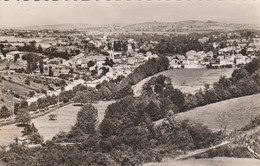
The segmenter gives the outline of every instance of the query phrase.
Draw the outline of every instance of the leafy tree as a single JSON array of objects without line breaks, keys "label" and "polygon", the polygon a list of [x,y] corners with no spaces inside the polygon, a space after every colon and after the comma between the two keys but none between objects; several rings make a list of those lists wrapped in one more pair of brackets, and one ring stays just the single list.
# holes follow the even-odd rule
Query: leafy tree
[{"label": "leafy tree", "polygon": [[114,63],[113,59],[109,59],[107,56],[103,65],[107,65],[111,67],[113,67]]},{"label": "leafy tree", "polygon": [[36,102],[32,102],[29,107],[32,112],[33,110],[33,112],[37,110],[38,109],[37,104]]},{"label": "leafy tree", "polygon": [[135,94],[133,92],[133,90],[130,85],[127,86],[121,89],[114,94],[114,99],[118,99],[128,96]]},{"label": "leafy tree", "polygon": [[40,44],[38,47],[38,52],[41,53],[43,52],[43,49]]},{"label": "leafy tree", "polygon": [[27,77],[27,79],[25,79],[24,83],[28,85],[30,85],[30,81]]},{"label": "leafy tree", "polygon": [[26,100],[22,100],[20,104],[20,108],[28,109],[28,102]]},{"label": "leafy tree", "polygon": [[84,105],[78,113],[76,122],[75,127],[76,128],[80,129],[84,134],[94,134],[96,131],[96,126],[98,122],[97,117],[98,119],[98,114],[97,110],[93,105],[89,104],[85,105]]},{"label": "leafy tree", "polygon": [[161,111],[163,110],[161,110],[158,102],[150,101],[146,108],[145,107],[145,112],[150,116],[153,121],[159,120],[159,119],[163,118],[163,113]]},{"label": "leafy tree", "polygon": [[18,57],[19,59],[19,54],[15,54],[14,57],[14,62],[17,62]]},{"label": "leafy tree", "polygon": [[88,69],[96,64],[95,63],[94,61],[90,61],[87,63]]},{"label": "leafy tree", "polygon": [[29,113],[30,112],[25,109],[20,109],[17,114],[16,117],[16,122],[20,124],[27,124],[31,122],[31,117]]},{"label": "leafy tree", "polygon": [[99,126],[99,130],[101,135],[102,135],[103,138],[107,138],[112,136],[113,135],[113,131],[114,125],[112,120],[107,118],[103,119]]},{"label": "leafy tree", "polygon": [[53,76],[53,74],[52,67],[49,67],[49,76]]},{"label": "leafy tree", "polygon": [[9,110],[4,104],[1,108],[0,113],[0,118],[7,118],[11,115]]},{"label": "leafy tree", "polygon": [[96,101],[100,99],[100,95],[98,91],[93,88],[88,87],[86,90],[82,91],[78,91],[75,96],[73,100],[75,101],[73,102],[86,103],[90,103]]},{"label": "leafy tree", "polygon": [[35,132],[38,132],[38,128],[37,130],[36,127],[35,128],[34,123],[33,123],[30,125],[31,124],[25,125],[23,132],[22,130],[23,136],[29,135]]},{"label": "leafy tree", "polygon": [[44,68],[43,59],[41,58],[40,57],[39,64],[40,73],[43,74],[44,70]]}]

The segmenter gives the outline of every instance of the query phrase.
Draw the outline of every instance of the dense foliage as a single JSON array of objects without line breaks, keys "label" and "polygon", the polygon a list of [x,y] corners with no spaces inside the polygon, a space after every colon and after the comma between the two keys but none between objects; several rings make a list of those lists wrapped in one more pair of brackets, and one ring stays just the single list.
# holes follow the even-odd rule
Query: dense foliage
[{"label": "dense foliage", "polygon": [[103,81],[101,84],[97,85],[97,90],[98,88],[104,98],[109,99],[114,98],[112,99],[117,99],[125,97],[129,95],[133,95],[133,90],[132,92],[131,86],[137,83],[143,79],[145,78],[153,75],[164,70],[167,70],[169,66],[169,62],[168,58],[162,56],[158,58],[154,58],[150,59],[145,63],[136,68],[134,71],[125,78],[120,78],[115,81],[116,80],[107,81]]},{"label": "dense foliage", "polygon": [[185,110],[188,110],[192,108],[209,104],[233,98],[250,95],[259,93],[260,91],[260,77],[259,73],[260,65],[260,60],[259,58],[255,58],[249,63],[238,69],[235,69],[233,73],[232,74],[231,78],[226,78],[225,76],[221,76],[218,82],[214,83],[212,88],[209,88],[208,84],[207,86],[206,84],[204,91],[197,92],[197,93],[193,95],[191,94],[187,95],[186,99],[185,100]]}]

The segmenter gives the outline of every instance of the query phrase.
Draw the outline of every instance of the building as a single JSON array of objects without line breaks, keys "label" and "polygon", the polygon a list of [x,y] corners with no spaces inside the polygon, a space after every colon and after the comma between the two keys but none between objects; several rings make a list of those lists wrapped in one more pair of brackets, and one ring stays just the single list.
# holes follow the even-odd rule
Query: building
[{"label": "building", "polygon": [[17,62],[18,61],[22,60],[22,55],[23,57],[24,53],[19,51],[14,51],[7,53],[5,59],[8,61],[15,61],[15,56],[17,58]]}]

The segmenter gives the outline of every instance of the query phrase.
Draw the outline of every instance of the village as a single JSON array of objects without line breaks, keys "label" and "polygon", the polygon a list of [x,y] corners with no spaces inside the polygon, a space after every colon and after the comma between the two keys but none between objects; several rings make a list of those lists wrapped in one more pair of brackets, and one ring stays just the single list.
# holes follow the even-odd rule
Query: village
[{"label": "village", "polygon": [[260,166],[260,159],[260,20],[259,13],[260,1],[225,1],[221,2],[205,1],[150,1],[105,1],[99,2],[91,1],[62,1],[52,2],[46,1],[14,2],[1,1],[0,12],[0,166],[71,166],[75,165],[98,166],[158,166],[162,165],[187,166],[197,165],[202,166]]}]

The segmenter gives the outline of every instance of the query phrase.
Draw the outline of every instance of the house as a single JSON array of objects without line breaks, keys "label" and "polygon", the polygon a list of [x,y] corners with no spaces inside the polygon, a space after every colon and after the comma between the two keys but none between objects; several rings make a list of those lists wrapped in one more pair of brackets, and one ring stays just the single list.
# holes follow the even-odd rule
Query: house
[{"label": "house", "polygon": [[206,56],[212,58],[213,58],[214,53],[211,51],[210,51],[206,53]]},{"label": "house", "polygon": [[247,64],[245,63],[249,62],[249,58],[246,56],[241,55],[243,54],[236,54],[234,57],[234,62],[236,65],[241,64]]},{"label": "house", "polygon": [[169,63],[170,67],[177,68],[181,68],[181,63],[179,59],[173,58],[170,60],[169,59]]},{"label": "house", "polygon": [[148,51],[146,54],[146,57],[143,59],[147,61],[150,59],[154,58],[158,58],[158,55],[154,54],[152,54],[152,53]]},{"label": "house", "polygon": [[5,60],[6,58],[1,52],[0,55],[0,59]]},{"label": "house", "polygon": [[196,55],[197,59],[198,60],[200,61],[203,60],[204,57],[206,57],[206,55],[204,51],[199,51],[199,53],[198,51]]},{"label": "house", "polygon": [[192,50],[191,50],[187,52],[186,51],[186,55],[187,59],[192,60],[194,60],[197,53],[196,51]]},{"label": "house", "polygon": [[145,56],[141,53],[134,55],[135,58],[137,63],[143,63],[145,58]]},{"label": "house", "polygon": [[9,61],[14,61],[16,56],[17,60],[17,61],[22,60],[22,55],[23,57],[24,53],[19,51],[14,51],[7,53],[5,59]]},{"label": "house", "polygon": [[51,59],[47,61],[47,64],[55,64],[57,65],[64,64],[62,63],[66,60],[62,58],[53,58],[55,59]]}]

